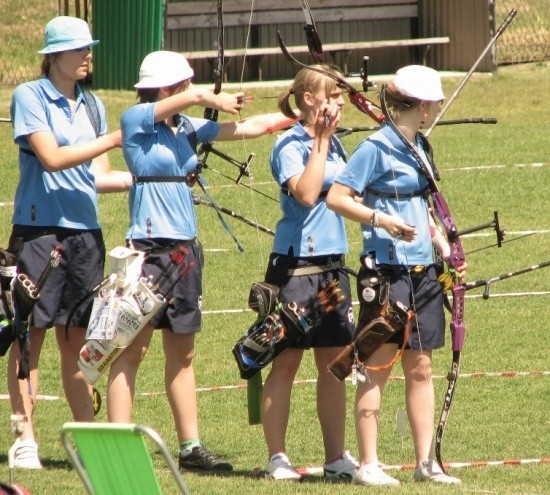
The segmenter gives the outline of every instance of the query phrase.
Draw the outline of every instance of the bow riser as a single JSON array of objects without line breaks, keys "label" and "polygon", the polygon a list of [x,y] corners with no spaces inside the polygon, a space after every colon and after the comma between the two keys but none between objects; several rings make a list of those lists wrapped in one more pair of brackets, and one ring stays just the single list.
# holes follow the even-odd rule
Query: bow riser
[{"label": "bow riser", "polygon": [[461,351],[463,347],[465,337],[466,327],[464,322],[465,292],[464,288],[461,284],[457,284],[452,290],[453,297],[452,310],[452,314],[450,326],[452,341],[452,351]]}]

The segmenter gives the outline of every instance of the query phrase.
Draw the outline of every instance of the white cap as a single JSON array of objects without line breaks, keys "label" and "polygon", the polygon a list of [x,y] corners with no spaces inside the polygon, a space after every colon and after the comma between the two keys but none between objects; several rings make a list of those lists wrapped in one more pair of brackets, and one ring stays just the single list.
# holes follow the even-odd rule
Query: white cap
[{"label": "white cap", "polygon": [[159,88],[171,86],[176,83],[184,81],[193,77],[194,73],[187,60],[182,54],[169,51],[156,51],[147,55],[143,60],[140,67],[139,76],[139,82],[134,85],[135,88]]},{"label": "white cap", "polygon": [[437,71],[428,67],[420,65],[409,65],[398,70],[394,77],[393,82],[396,87],[403,95],[425,101],[442,101],[445,97],[442,90],[441,79]]}]

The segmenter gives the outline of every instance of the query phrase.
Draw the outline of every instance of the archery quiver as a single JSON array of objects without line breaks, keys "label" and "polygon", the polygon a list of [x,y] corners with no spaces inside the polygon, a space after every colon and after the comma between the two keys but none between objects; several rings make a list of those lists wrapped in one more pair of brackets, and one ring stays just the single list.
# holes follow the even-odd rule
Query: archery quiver
[{"label": "archery quiver", "polygon": [[278,355],[309,332],[317,319],[323,315],[332,311],[344,298],[337,282],[333,281],[319,291],[316,298],[305,307],[300,307],[294,302],[279,302],[280,288],[267,282],[253,283],[251,287],[248,304],[251,309],[258,313],[259,317],[242,337],[237,341],[232,351],[237,363],[241,378],[248,380],[272,361]]},{"label": "archery quiver", "polygon": [[270,314],[259,317],[242,337],[236,343],[232,351],[238,366],[241,378],[248,380],[272,361],[278,355],[308,332],[312,326],[311,322],[306,316],[303,308],[299,308],[295,302],[288,303],[277,303],[274,310]]},{"label": "archery quiver", "polygon": [[378,348],[392,337],[397,332],[401,331],[408,324],[413,312],[408,311],[406,307],[399,302],[388,305],[387,310],[383,315],[374,319],[369,323],[358,331],[354,337],[353,342],[349,345],[329,364],[328,368],[336,378],[342,381],[351,374],[355,367],[362,368],[364,363]]},{"label": "archery quiver", "polygon": [[149,321],[164,305],[166,301],[163,295],[146,279],[141,276],[141,268],[145,253],[119,246],[112,249],[109,254],[110,260],[111,274],[104,282],[94,301],[86,336],[87,341],[79,353],[78,365],[87,383],[93,385],[101,375],[133,340]]},{"label": "archery quiver", "polygon": [[[351,344],[346,347],[328,366],[329,370],[333,373],[336,378],[342,381],[354,371],[363,370],[363,364],[379,347],[407,325],[413,314],[400,302],[391,303],[389,297],[390,279],[375,267],[371,258],[366,257],[357,279],[357,288],[360,304],[360,310],[356,330]],[[395,359],[391,364],[398,358],[399,353]],[[404,338],[408,341],[408,335]]]},{"label": "archery quiver", "polygon": [[0,248],[0,356],[4,356],[16,337],[15,330],[13,324],[13,304],[11,290],[11,281],[16,275],[16,268],[15,255],[8,251]]}]

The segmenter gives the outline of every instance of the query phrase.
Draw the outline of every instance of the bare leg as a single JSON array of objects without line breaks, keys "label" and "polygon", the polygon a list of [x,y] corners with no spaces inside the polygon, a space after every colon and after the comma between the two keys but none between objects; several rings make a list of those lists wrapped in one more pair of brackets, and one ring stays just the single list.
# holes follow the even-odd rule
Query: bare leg
[{"label": "bare leg", "polygon": [[406,384],[406,400],[408,416],[411,427],[417,465],[426,460],[431,459],[434,424],[434,393],[432,377],[432,352],[408,349],[402,354],[402,365],[404,372]]},{"label": "bare leg", "polygon": [[34,327],[30,329],[30,345],[29,362],[30,378],[27,380],[20,380],[17,378],[21,357],[19,345],[17,341],[13,342],[9,355],[9,360],[7,368],[7,382],[11,405],[12,413],[25,417],[23,433],[19,436],[23,440],[30,439],[34,439],[33,420],[33,414],[36,404],[36,398],[39,378],[38,365],[41,350],[47,330]]},{"label": "bare leg", "polygon": [[[378,426],[383,392],[385,384],[391,372],[391,366],[386,369],[378,371],[368,370],[368,374],[364,383],[358,382],[356,394],[356,428],[360,461],[361,465],[369,464],[378,460],[377,453],[377,446]],[[391,361],[395,354],[397,346],[392,344],[384,344],[368,359],[367,364],[371,366],[378,366],[383,365]]]},{"label": "bare leg", "polygon": [[165,358],[165,385],[168,399],[172,412],[178,437],[180,443],[186,440],[199,438],[198,417],[195,376],[192,361],[194,354],[194,334],[177,334],[164,328],[163,333],[163,343]]},{"label": "bare leg", "polygon": [[290,401],[292,385],[303,354],[302,350],[288,348],[273,361],[271,370],[265,381],[261,402],[262,420],[264,432],[270,459],[275,453],[285,452],[285,439],[290,411]]},{"label": "bare leg", "polygon": [[80,327],[70,327],[68,331],[69,339],[66,338],[64,325],[57,325],[55,329],[60,356],[61,366],[61,374],[64,391],[73,415],[74,421],[94,421],[94,415],[92,397],[92,388],[85,380],[77,364],[80,350],[85,343],[85,329]]},{"label": "bare leg", "polygon": [[135,392],[135,382],[138,368],[147,351],[152,335],[153,327],[147,324],[138,334],[134,340],[120,355],[113,363],[110,369],[107,390],[107,413],[109,422],[122,423],[131,423],[133,401]]},{"label": "bare leg", "polygon": [[322,432],[325,451],[325,461],[328,463],[340,458],[344,452],[345,436],[346,402],[346,393],[345,382],[337,380],[334,376],[328,369],[328,364],[338,355],[342,348],[318,348],[314,349],[314,355],[318,373],[317,388],[317,412]]}]

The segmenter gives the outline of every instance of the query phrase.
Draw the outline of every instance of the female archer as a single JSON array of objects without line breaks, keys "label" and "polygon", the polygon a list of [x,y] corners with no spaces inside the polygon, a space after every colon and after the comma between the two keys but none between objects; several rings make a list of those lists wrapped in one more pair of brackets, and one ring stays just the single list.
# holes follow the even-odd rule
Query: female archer
[{"label": "female archer", "polygon": [[[433,459],[432,450],[435,405],[432,378],[432,350],[444,346],[444,316],[443,293],[439,285],[440,264],[434,255],[434,246],[443,260],[450,255],[449,244],[434,223],[427,200],[430,182],[425,174],[435,174],[427,143],[418,130],[432,126],[444,98],[439,73],[425,66],[411,65],[399,70],[391,82],[384,86],[381,92],[381,104],[387,124],[359,144],[342,174],[338,177],[327,198],[329,207],[347,218],[360,222],[363,235],[363,246],[358,283],[358,293],[360,304],[359,327],[363,324],[374,297],[365,288],[365,281],[380,278],[389,284],[389,301],[415,310],[415,318],[409,338],[404,342],[403,330],[398,332],[376,350],[363,365],[368,378],[358,383],[356,398],[356,425],[361,464],[354,477],[354,482],[367,485],[398,485],[400,481],[391,477],[381,469],[377,455],[377,433],[383,390],[392,370],[392,360],[398,347],[403,346],[401,361],[405,377],[407,412],[412,431],[416,461],[414,480],[448,484],[460,483],[460,479],[446,475]],[[458,268],[459,276],[463,277],[466,266]],[[363,196],[362,202],[355,201],[358,194]],[[422,299],[422,305],[415,306]]]},{"label": "female archer", "polygon": [[312,348],[318,373],[317,392],[317,414],[322,431],[325,455],[324,474],[327,479],[351,479],[358,463],[345,448],[345,384],[335,379],[326,367],[351,340],[354,328],[350,286],[347,275],[343,269],[343,258],[348,249],[343,217],[328,209],[326,203],[326,193],[346,164],[342,145],[334,134],[341,117],[344,104],[343,92],[333,79],[342,75],[323,65],[315,65],[299,71],[290,88],[279,97],[279,109],[288,116],[293,115],[290,101],[291,97],[301,112],[300,121],[280,136],[274,146],[270,156],[272,175],[280,186],[282,217],[277,224],[273,251],[269,259],[265,280],[281,288],[280,297],[283,302],[294,302],[299,306],[307,306],[317,297],[317,293],[331,283],[337,281],[346,299],[331,312],[317,319],[308,333],[275,358],[264,386],[261,405],[263,427],[268,450],[267,477],[278,480],[298,480],[302,477],[294,468],[286,452],[285,439],[289,416],[292,385],[306,349]]},{"label": "female archer", "polygon": [[191,84],[194,73],[184,55],[168,51],[156,51],[147,55],[142,62],[136,87],[139,103],[128,109],[121,117],[124,159],[136,179],[130,191],[130,223],[127,233],[127,241],[133,248],[147,253],[142,276],[157,278],[160,272],[171,265],[170,254],[176,250],[185,250],[188,270],[185,274],[173,271],[160,288],[161,292],[167,288],[173,288],[171,300],[139,333],[111,367],[107,392],[109,421],[130,423],[137,370],[149,346],[154,327],[162,330],[166,390],[180,446],[179,465],[182,469],[205,471],[231,471],[231,464],[206,448],[199,436],[197,400],[193,362],[195,335],[201,328],[202,276],[203,250],[197,239],[197,226],[191,188],[197,177],[198,159],[194,145],[204,142],[245,139],[261,136],[288,119],[280,113],[265,114],[238,121],[219,123],[212,120],[186,117],[180,113],[193,106],[209,108],[236,115],[243,107],[244,94],[214,93]]},{"label": "female archer", "polygon": [[[86,21],[74,17],[60,16],[52,19],[45,25],[41,78],[18,86],[12,95],[11,112],[14,128],[14,142],[19,148],[20,179],[17,188],[9,250],[16,255],[18,273],[24,273],[37,283],[54,247],[60,246],[62,256],[59,264],[49,277],[33,310],[29,335],[29,383],[17,379],[24,359],[18,346],[12,346],[8,368],[8,387],[13,414],[23,418],[22,431],[10,450],[10,457],[16,468],[40,469],[41,465],[32,421],[38,384],[38,364],[47,329],[54,327],[61,360],[61,373],[64,390],[74,419],[78,421],[93,421],[92,391],[77,366],[79,351],[84,343],[91,305],[83,304],[71,322],[67,321],[72,305],[102,279],[104,266],[104,241],[98,219],[97,192],[127,191],[132,177],[126,172],[111,170],[107,152],[121,146],[121,130],[107,132],[105,110],[98,97],[83,90],[80,82],[88,76],[92,57],[92,48],[100,42],[93,39]],[[69,338],[65,336],[65,325],[69,325]]]}]

